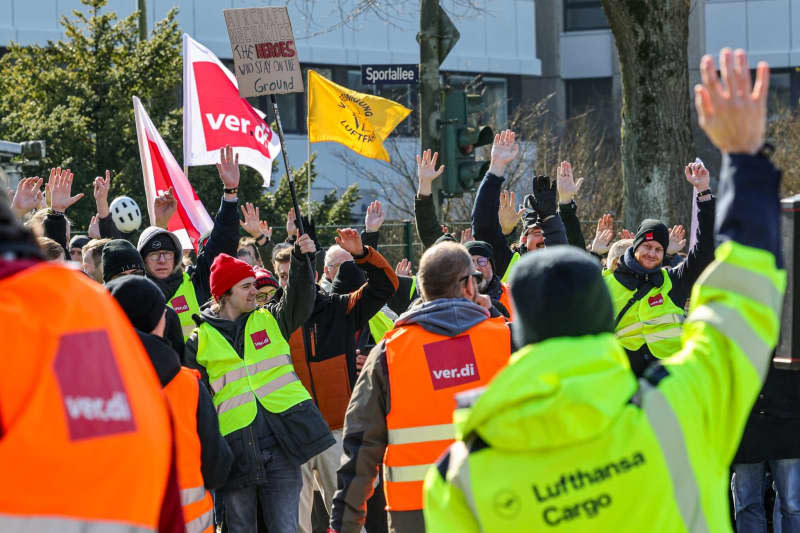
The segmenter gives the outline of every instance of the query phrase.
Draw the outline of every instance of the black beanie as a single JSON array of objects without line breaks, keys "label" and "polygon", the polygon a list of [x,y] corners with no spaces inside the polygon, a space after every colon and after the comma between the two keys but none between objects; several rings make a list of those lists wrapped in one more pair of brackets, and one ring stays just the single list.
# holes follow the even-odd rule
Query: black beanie
[{"label": "black beanie", "polygon": [[458,242],[454,236],[453,235],[453,234],[448,233],[444,233],[444,234],[437,238],[434,242],[434,244],[438,244],[442,242]]},{"label": "black beanie", "polygon": [[138,269],[144,271],[145,267],[142,257],[132,243],[123,239],[114,239],[104,245],[102,252],[103,281],[107,282],[117,275],[128,270]]},{"label": "black beanie", "polygon": [[499,275],[496,271],[493,253],[493,249],[492,245],[484,241],[470,241],[464,244],[464,245],[470,255],[476,255],[488,258],[492,266],[493,272],[495,275]]},{"label": "black beanie", "polygon": [[107,289],[116,299],[128,317],[133,326],[138,330],[148,333],[152,332],[158,324],[166,309],[166,301],[162,292],[155,283],[143,276],[125,275],[111,281],[106,284]]},{"label": "black beanie", "polygon": [[167,232],[163,232],[157,234],[144,245],[141,250],[141,257],[146,257],[148,253],[156,251],[163,251],[161,250],[171,251],[175,254],[176,262],[178,264],[180,259],[179,255],[179,251],[175,249],[175,244],[172,237]]},{"label": "black beanie", "polygon": [[516,265],[511,277],[511,295],[517,312],[512,327],[516,345],[523,346],[556,337],[573,337],[614,332],[614,315],[612,302],[598,262],[587,252],[571,246],[557,246],[532,254],[524,254]]},{"label": "black beanie", "polygon": [[70,240],[68,248],[70,249],[75,248],[82,248],[91,240],[88,236],[80,235],[76,235]]},{"label": "black beanie", "polygon": [[357,290],[366,282],[366,276],[363,270],[352,261],[346,261],[340,264],[338,271],[332,284],[333,293],[338,294],[347,294]]},{"label": "black beanie", "polygon": [[654,219],[644,219],[641,223],[635,235],[633,246],[633,253],[637,249],[639,245],[646,241],[655,241],[661,244],[666,254],[669,243],[669,231],[666,226],[661,221]]}]

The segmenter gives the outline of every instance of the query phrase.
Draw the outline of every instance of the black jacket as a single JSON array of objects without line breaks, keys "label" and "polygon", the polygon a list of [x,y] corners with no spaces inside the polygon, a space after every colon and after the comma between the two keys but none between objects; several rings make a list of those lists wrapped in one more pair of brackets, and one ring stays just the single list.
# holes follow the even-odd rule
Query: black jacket
[{"label": "black jacket", "polygon": [[800,371],[779,369],[771,365],[768,372],[765,383],[752,409],[737,453],[732,463],[754,463],[770,460],[800,458]]},{"label": "black jacket", "polygon": [[[224,489],[230,490],[243,487],[269,483],[264,466],[266,457],[276,453],[283,453],[297,467],[336,443],[327,424],[314,403],[309,399],[281,413],[268,412],[258,401],[256,417],[250,425],[224,436],[233,452],[235,461]],[[290,334],[307,320],[313,310],[315,287],[313,275],[304,257],[300,256],[296,247],[292,257],[287,289],[280,298],[274,298],[264,306],[274,316],[285,339],[289,339]],[[239,355],[243,357],[245,325],[251,313],[245,313],[234,321],[224,320],[208,310],[193,318],[199,325],[207,321],[231,344]],[[208,375],[204,367],[197,362],[197,335],[195,331],[186,343],[186,365],[200,370],[204,382],[209,389]]]},{"label": "black jacket", "polygon": [[[196,416],[197,431],[201,446],[201,470],[206,488],[211,490],[219,488],[225,483],[233,461],[233,455],[229,447],[220,433],[217,415],[210,396],[204,386],[200,386]],[[162,388],[167,386],[178,373],[181,367],[177,354],[170,347],[163,338],[142,332],[137,331],[141,341],[158,375]]]},{"label": "black jacket", "polygon": [[[485,241],[493,247],[494,253],[495,274],[502,278],[512,258],[514,253],[510,248],[506,237],[503,233],[498,219],[499,200],[504,178],[487,172],[477,191],[472,213],[472,230],[474,239]],[[541,222],[541,227],[544,234],[544,241],[546,246],[551,246],[559,244],[567,244],[566,230],[560,214],[556,213],[553,217]]]}]

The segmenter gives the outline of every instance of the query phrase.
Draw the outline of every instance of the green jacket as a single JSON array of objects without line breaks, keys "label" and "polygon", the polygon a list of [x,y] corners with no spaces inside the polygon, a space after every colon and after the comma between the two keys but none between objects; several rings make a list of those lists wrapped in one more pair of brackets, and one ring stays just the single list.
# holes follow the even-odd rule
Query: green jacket
[{"label": "green jacket", "polygon": [[522,348],[482,395],[462,399],[454,417],[458,440],[426,477],[424,510],[427,531],[494,532],[545,530],[578,531],[730,531],[727,488],[729,468],[751,406],[760,389],[777,336],[786,274],[776,266],[775,254],[728,240],[717,248],[715,260],[692,291],[692,310],[684,326],[681,353],[664,361],[637,384],[621,347],[612,334],[573,338],[556,338]]}]

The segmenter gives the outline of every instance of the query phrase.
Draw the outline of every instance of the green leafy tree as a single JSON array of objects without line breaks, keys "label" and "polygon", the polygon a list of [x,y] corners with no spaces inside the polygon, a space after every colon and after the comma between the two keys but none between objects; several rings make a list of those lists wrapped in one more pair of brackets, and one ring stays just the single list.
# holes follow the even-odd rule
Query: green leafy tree
[{"label": "green leafy tree", "polygon": [[82,0],[84,11],[74,10],[72,17],[61,17],[65,39],[42,46],[21,46],[12,43],[7,54],[0,59],[0,137],[14,140],[41,139],[47,141],[47,156],[38,172],[45,175],[50,166],[70,167],[76,177],[72,193],[83,192],[88,196],[70,209],[70,216],[85,228],[95,209],[92,194],[92,181],[107,169],[113,171],[111,197],[123,194],[131,196],[144,208],[144,193],[131,96],[139,96],[145,104],[154,123],[168,144],[174,147],[181,136],[181,112],[176,89],[181,81],[180,32],[176,22],[174,9],[154,27],[149,40],[140,41],[138,31],[138,11],[120,20],[115,13],[102,10],[107,0]]}]

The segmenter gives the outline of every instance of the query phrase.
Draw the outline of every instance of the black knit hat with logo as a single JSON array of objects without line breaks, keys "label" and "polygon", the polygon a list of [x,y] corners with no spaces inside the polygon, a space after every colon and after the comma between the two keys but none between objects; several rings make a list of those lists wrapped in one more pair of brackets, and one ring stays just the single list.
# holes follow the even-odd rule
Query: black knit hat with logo
[{"label": "black knit hat with logo", "polygon": [[142,257],[132,243],[124,239],[114,239],[105,244],[102,251],[102,262],[103,280],[105,284],[115,276],[123,272],[131,270],[141,270],[143,274],[145,269],[145,265]]},{"label": "black knit hat with logo", "polygon": [[647,241],[655,241],[661,244],[665,253],[669,244],[669,231],[664,223],[655,219],[644,219],[640,225],[635,235],[633,246],[633,252],[635,252],[639,245]]}]

